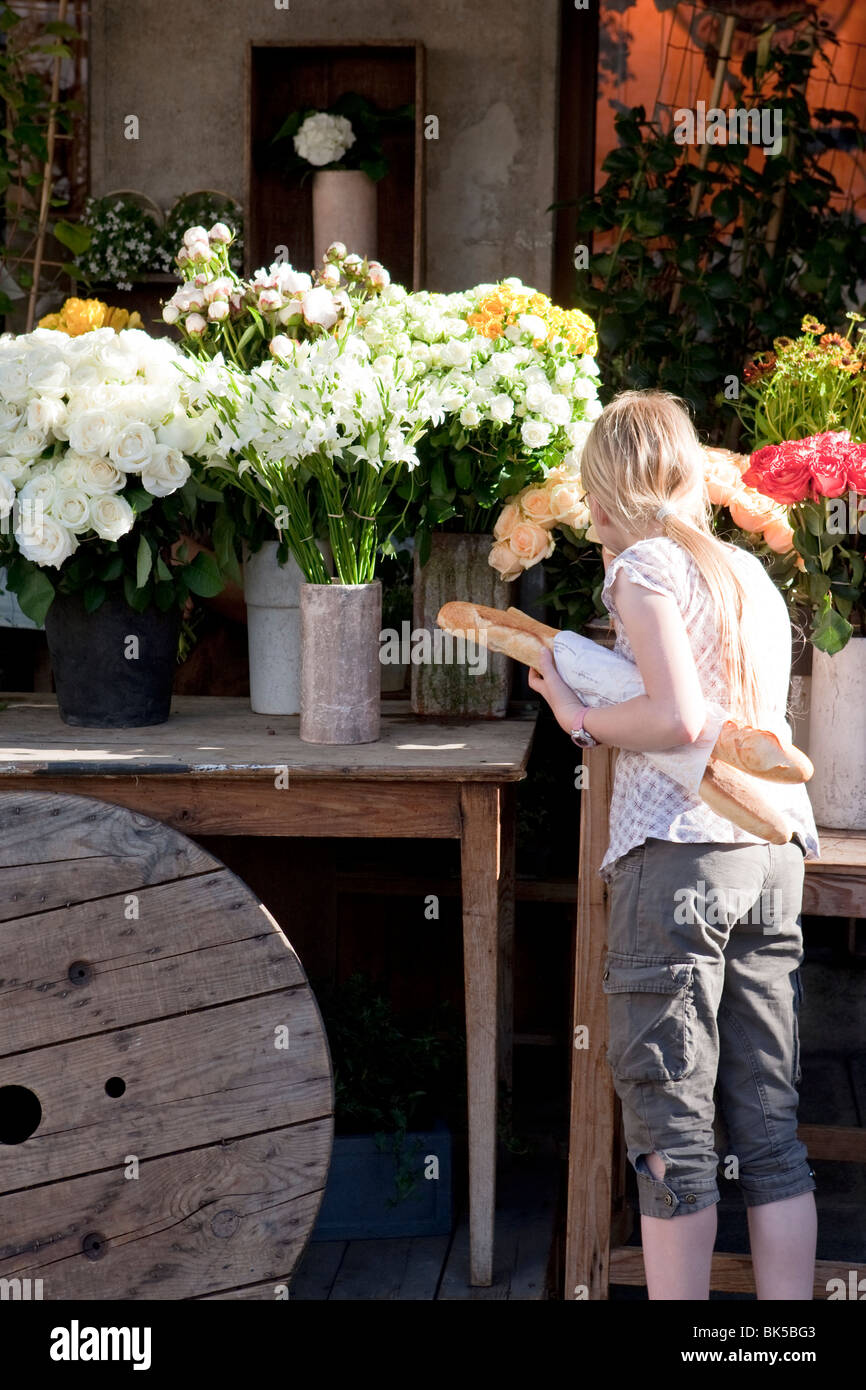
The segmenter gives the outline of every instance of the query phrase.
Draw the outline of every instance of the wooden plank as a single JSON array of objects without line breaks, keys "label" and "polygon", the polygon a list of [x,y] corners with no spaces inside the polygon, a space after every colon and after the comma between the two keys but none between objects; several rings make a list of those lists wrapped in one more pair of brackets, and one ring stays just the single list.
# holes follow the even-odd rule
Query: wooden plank
[{"label": "wooden plank", "polygon": [[461,855],[468,1096],[469,1180],[471,1223],[471,1284],[478,1286],[491,1286],[496,1176],[497,1054],[499,943],[500,803],[498,790],[467,782],[460,791],[463,828]]},{"label": "wooden plank", "polygon": [[298,782],[297,778],[285,789],[276,790],[269,776],[258,779],[146,775],[123,777],[87,774],[78,777],[0,778],[0,786],[22,791],[45,787],[60,795],[98,794],[100,800],[147,813],[150,817],[190,836],[216,835],[330,837],[460,838],[458,784],[421,782],[415,787],[408,778],[403,783],[344,780]]},{"label": "wooden plank", "polygon": [[[304,985],[166,1020],[158,1020],[4,1058],[2,1081],[31,1089],[42,1104],[42,1122],[25,1143],[0,1146],[0,1194],[105,1168],[118,1174],[130,1153],[142,1160],[330,1114],[332,1107],[332,1088],[328,1053],[315,1000]],[[125,1093],[116,1100],[105,1093],[105,1081],[115,1076],[125,1081]],[[275,1047],[275,1028],[290,1024],[289,1047]]]},{"label": "wooden plank", "polygon": [[[713,1254],[710,1289],[716,1292],[741,1292],[754,1293],[755,1289],[750,1256],[718,1252]],[[627,1246],[611,1249],[611,1283],[629,1286],[646,1286],[642,1253],[640,1247]],[[841,1279],[848,1286],[850,1272],[854,1270],[859,1280],[866,1272],[866,1264],[844,1261],[816,1260],[813,1293],[815,1299],[827,1299],[827,1284],[830,1279]]]},{"label": "wooden plank", "polygon": [[349,1241],[329,1296],[332,1301],[380,1300],[385,1301],[432,1301],[435,1296],[445,1258],[450,1242],[450,1236],[443,1236]]},{"label": "wooden plank", "polygon": [[347,1241],[331,1241],[327,1242],[309,1242],[293,1276],[290,1288],[290,1297],[299,1301],[323,1301],[328,1299],[348,1245]]},{"label": "wooden plank", "polygon": [[814,869],[806,874],[804,882],[802,908],[803,914],[826,917],[845,917],[858,916],[866,911],[866,869],[848,873],[826,868],[817,869],[817,863]]},{"label": "wooden plank", "polygon": [[[0,1056],[264,993],[304,982],[304,971],[268,912],[251,898],[235,875],[224,869],[202,877],[135,892],[137,919],[127,920],[127,894],[114,895],[26,918],[0,923]],[[83,985],[71,981],[68,972],[72,963],[85,963],[90,973]],[[11,871],[0,869],[0,904]]]},{"label": "wooden plank", "polygon": [[514,962],[515,914],[514,889],[515,879],[516,827],[516,802],[513,785],[506,785],[500,791],[500,833],[497,913],[499,945],[498,980],[498,1078],[508,1094],[513,1090],[514,984],[513,978]]},{"label": "wooden plank", "polygon": [[866,1129],[848,1126],[800,1124],[798,1128],[798,1137],[807,1147],[810,1160],[825,1160],[845,1162],[866,1163]]},{"label": "wooden plank", "polygon": [[822,827],[818,827],[821,856],[819,861],[807,861],[806,866],[807,875],[814,873],[820,874],[827,868],[837,868],[851,872],[860,872],[866,870],[866,831],[856,830],[838,830]]},{"label": "wooden plank", "polygon": [[149,728],[116,730],[71,728],[61,723],[53,697],[28,694],[7,696],[8,706],[0,715],[0,776],[196,775],[208,779],[262,773],[261,785],[287,766],[290,778],[313,779],[404,781],[476,780],[499,783],[524,778],[537,710],[527,705],[504,720],[433,721],[412,716],[407,701],[388,701],[383,711],[381,737],[376,743],[345,746],[312,745],[299,740],[299,717],[253,715],[245,698],[176,696],[168,723]]},{"label": "wooden plank", "polygon": [[572,1050],[569,1157],[565,1274],[565,1297],[568,1301],[578,1296],[607,1299],[614,1146],[614,1088],[606,1057],[607,1035],[606,1004],[601,985],[607,930],[607,893],[597,872],[608,844],[608,814],[617,750],[600,747],[582,752],[589,784],[581,794],[579,873],[574,976],[573,1029],[586,1028],[588,1046]]},{"label": "wooden plank", "polygon": [[496,1237],[491,1281],[488,1286],[478,1287],[470,1284],[470,1231],[465,1219],[458,1225],[441,1281],[438,1297],[440,1301],[539,1301],[548,1298],[547,1274],[556,1237],[556,1205],[560,1168],[558,1160],[549,1156],[523,1161],[504,1172],[500,1183],[496,1217]]},{"label": "wooden plank", "polygon": [[[332,1135],[331,1118],[153,1159],[142,1158],[136,1179],[126,1179],[122,1165],[58,1183],[51,1182],[0,1199],[0,1276],[43,1278],[45,1299],[168,1299],[184,1297],[194,1281],[203,1296],[266,1274],[273,1298],[273,1283],[287,1279],[319,1210]],[[102,1237],[102,1258],[87,1258],[81,1249],[84,1238],[95,1233]],[[15,1241],[10,1243],[7,1232],[14,1225]]]}]

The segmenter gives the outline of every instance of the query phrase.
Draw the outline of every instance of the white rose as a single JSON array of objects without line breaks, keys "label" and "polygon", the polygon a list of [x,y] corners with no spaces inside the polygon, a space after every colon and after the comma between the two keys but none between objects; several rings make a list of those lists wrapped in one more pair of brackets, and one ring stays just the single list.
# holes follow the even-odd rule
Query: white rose
[{"label": "white rose", "polygon": [[571,417],[571,406],[568,400],[562,395],[554,394],[547,399],[542,407],[541,412],[546,420],[555,425],[563,425],[569,422]]},{"label": "white rose", "polygon": [[137,421],[127,426],[117,435],[108,452],[113,462],[126,473],[141,473],[150,461],[157,441],[153,430],[145,422]]},{"label": "white rose", "polygon": [[441,362],[450,367],[463,367],[469,364],[471,357],[471,350],[468,343],[455,339],[451,339],[443,345],[441,352]]},{"label": "white rose", "polygon": [[0,456],[0,477],[5,477],[16,483],[27,477],[30,466],[28,462],[12,455]]},{"label": "white rose", "polygon": [[18,428],[8,440],[9,452],[25,459],[34,459],[44,450],[49,441],[49,436],[45,429],[27,426]]},{"label": "white rose", "polygon": [[535,448],[542,447],[549,442],[551,430],[548,424],[535,420],[526,420],[521,427],[521,437],[524,444],[529,448]]},{"label": "white rose", "polygon": [[16,490],[10,478],[0,472],[0,520],[4,520],[9,516],[16,499]]},{"label": "white rose", "polygon": [[533,340],[546,340],[548,332],[547,325],[541,317],[533,314],[521,314],[518,318],[518,326],[522,334],[530,334]]},{"label": "white rose", "polygon": [[574,378],[576,374],[576,367],[573,361],[568,361],[557,368],[555,374],[555,380],[557,385],[568,385]]},{"label": "white rose", "polygon": [[56,491],[51,504],[49,514],[57,521],[74,533],[86,531],[90,524],[90,500],[82,490],[72,488],[62,487]]},{"label": "white rose", "polygon": [[355,142],[356,138],[350,122],[344,117],[315,113],[305,120],[292,139],[297,155],[317,168],[339,160]]},{"label": "white rose", "polygon": [[575,380],[572,387],[572,395],[576,398],[581,399],[594,399],[597,395],[597,388],[594,381],[581,377]]},{"label": "white rose", "polygon": [[150,461],[141,474],[142,485],[153,495],[159,497],[167,496],[176,491],[186,482],[192,472],[183,454],[177,450],[164,445],[156,444]]},{"label": "white rose", "polygon": [[469,403],[460,413],[459,419],[461,424],[464,428],[475,428],[481,423],[481,417],[476,404]]},{"label": "white rose", "polygon": [[542,411],[552,393],[546,380],[539,382],[532,382],[527,387],[525,395],[525,402],[528,409],[532,411]]},{"label": "white rose", "polygon": [[600,374],[600,369],[595,359],[591,355],[585,354],[579,358],[579,365],[583,374],[593,377],[598,377]]},{"label": "white rose", "polygon": [[603,413],[603,407],[601,403],[598,399],[594,399],[587,402],[585,410],[585,418],[590,421],[596,420]]},{"label": "white rose", "polygon": [[125,485],[126,477],[115,465],[105,458],[91,457],[80,460],[77,481],[88,495],[107,495],[117,492]]},{"label": "white rose", "polygon": [[81,412],[68,420],[67,427],[70,447],[77,453],[88,455],[92,454],[101,455],[107,451],[114,433],[114,425],[110,414],[103,410]]},{"label": "white rose", "polygon": [[22,555],[36,564],[59,568],[78,546],[73,533],[44,511],[25,509],[15,530],[15,538]]},{"label": "white rose", "polygon": [[340,316],[340,310],[331,291],[322,285],[308,291],[304,294],[302,302],[303,315],[308,324],[314,324],[329,329],[336,323]]},{"label": "white rose", "polygon": [[57,490],[57,480],[53,471],[47,471],[30,477],[19,490],[19,498],[23,501],[29,502],[32,506],[50,507]]},{"label": "white rose", "polygon": [[27,414],[27,426],[37,432],[53,431],[64,422],[67,414],[66,407],[60,398],[49,396],[43,396],[36,398],[29,403]]},{"label": "white rose", "polygon": [[29,393],[29,372],[25,363],[12,361],[0,363],[0,395],[7,402],[11,404],[24,403]]},{"label": "white rose", "polygon": [[91,525],[99,537],[111,541],[116,541],[131,530],[134,524],[135,517],[131,507],[124,497],[110,495],[103,495],[93,499],[91,503]]},{"label": "white rose", "polygon": [[514,403],[511,397],[504,392],[493,397],[489,404],[489,411],[492,418],[498,422],[507,423],[513,418],[514,410]]},{"label": "white rose", "polygon": [[31,390],[43,396],[60,396],[68,389],[70,378],[70,369],[68,364],[60,359],[52,362],[47,362],[34,366],[29,373],[29,385]]}]

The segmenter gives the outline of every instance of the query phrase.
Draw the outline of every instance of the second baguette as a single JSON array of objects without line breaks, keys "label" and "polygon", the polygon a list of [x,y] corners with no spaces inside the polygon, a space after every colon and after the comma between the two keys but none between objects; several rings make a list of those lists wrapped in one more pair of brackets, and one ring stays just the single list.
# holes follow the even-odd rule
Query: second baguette
[{"label": "second baguette", "polygon": [[700,794],[705,803],[718,815],[727,819],[750,834],[774,844],[785,844],[791,840],[792,831],[784,816],[761,795],[759,787],[745,774],[724,762],[711,757],[700,785]]}]

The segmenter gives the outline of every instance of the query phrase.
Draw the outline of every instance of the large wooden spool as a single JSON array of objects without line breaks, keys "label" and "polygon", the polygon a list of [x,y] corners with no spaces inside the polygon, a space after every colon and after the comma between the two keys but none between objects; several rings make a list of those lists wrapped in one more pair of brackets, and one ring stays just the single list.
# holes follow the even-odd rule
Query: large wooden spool
[{"label": "large wooden spool", "polygon": [[235,875],[186,837],[140,814],[83,796],[0,792],[0,1279],[42,1280],[43,1299],[280,1298],[317,1217],[331,1153],[333,1096],[329,1054],[319,1012],[297,957],[274,919]]}]

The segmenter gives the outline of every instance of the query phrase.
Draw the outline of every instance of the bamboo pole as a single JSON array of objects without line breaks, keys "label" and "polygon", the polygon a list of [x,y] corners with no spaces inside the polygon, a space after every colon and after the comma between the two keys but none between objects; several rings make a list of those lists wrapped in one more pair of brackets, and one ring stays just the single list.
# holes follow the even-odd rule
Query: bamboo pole
[{"label": "bamboo pole", "polygon": [[[47,228],[51,192],[53,185],[53,167],[56,136],[56,110],[59,98],[60,76],[62,57],[58,53],[54,60],[51,89],[51,106],[46,137],[46,158],[41,193],[39,217],[33,265],[33,277],[29,295],[25,331],[30,332],[33,328],[41,273],[44,260],[44,250]],[[67,14],[68,0],[59,0],[58,23],[65,23]]]}]

